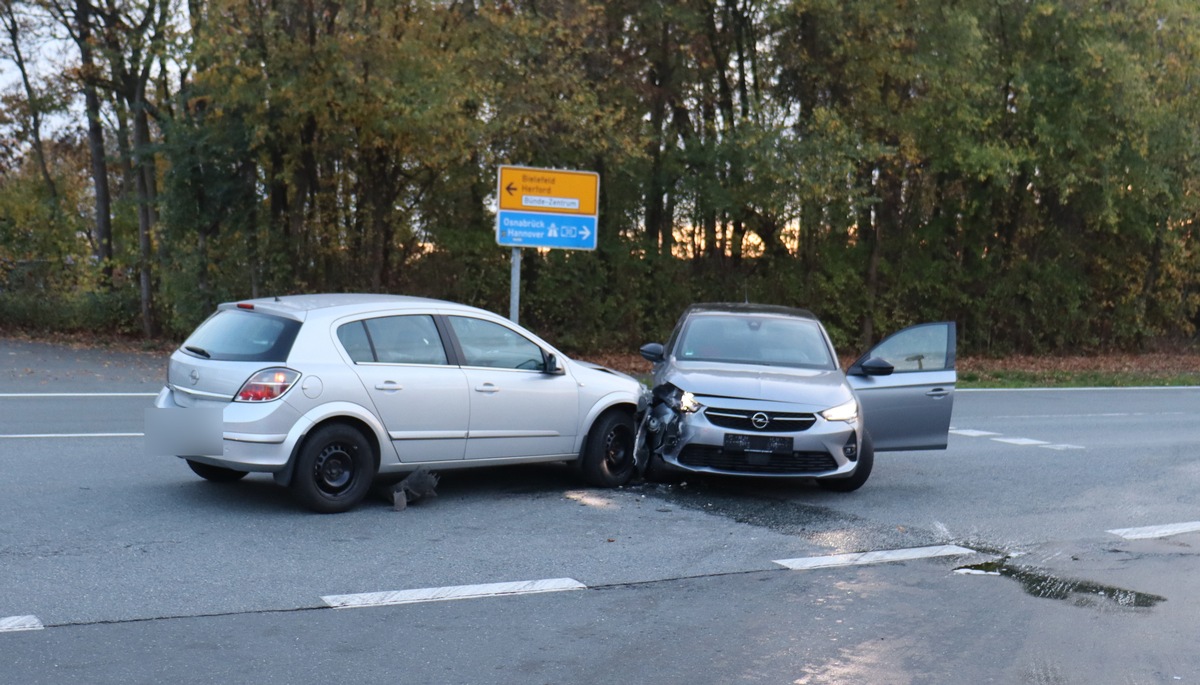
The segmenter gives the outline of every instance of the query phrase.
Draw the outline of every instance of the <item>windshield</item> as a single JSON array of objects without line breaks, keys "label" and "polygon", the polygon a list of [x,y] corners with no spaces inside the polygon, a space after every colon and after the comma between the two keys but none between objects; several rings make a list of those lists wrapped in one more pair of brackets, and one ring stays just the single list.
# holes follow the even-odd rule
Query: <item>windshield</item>
[{"label": "windshield", "polygon": [[820,326],[816,321],[794,317],[773,315],[721,313],[695,314],[688,317],[675,344],[673,353],[678,361],[702,361],[809,368],[832,370],[836,367]]}]

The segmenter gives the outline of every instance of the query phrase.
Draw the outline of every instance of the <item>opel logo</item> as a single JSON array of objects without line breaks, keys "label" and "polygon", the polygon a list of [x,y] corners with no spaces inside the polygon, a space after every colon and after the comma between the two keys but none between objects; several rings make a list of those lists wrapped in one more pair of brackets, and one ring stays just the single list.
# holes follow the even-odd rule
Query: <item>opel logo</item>
[{"label": "opel logo", "polygon": [[191,381],[192,385],[196,385],[199,382],[200,378],[198,371],[193,369],[189,374],[189,378]]},{"label": "opel logo", "polygon": [[752,425],[757,429],[762,430],[766,428],[770,422],[770,419],[768,415],[762,412],[756,412],[751,418]]}]

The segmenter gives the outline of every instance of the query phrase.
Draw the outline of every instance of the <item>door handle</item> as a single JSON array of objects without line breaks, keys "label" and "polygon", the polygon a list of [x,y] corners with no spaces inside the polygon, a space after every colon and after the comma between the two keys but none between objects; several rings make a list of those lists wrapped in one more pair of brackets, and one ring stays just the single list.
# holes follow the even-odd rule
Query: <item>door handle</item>
[{"label": "door handle", "polygon": [[951,394],[951,391],[943,388],[935,388],[926,393],[926,397],[927,396],[939,399],[947,396]]},{"label": "door handle", "polygon": [[403,389],[404,387],[393,381],[386,381],[375,385],[375,389],[387,392],[395,392]]},{"label": "door handle", "polygon": [[477,392],[486,393],[490,394],[499,392],[500,388],[491,383],[485,383],[476,387],[475,390]]}]

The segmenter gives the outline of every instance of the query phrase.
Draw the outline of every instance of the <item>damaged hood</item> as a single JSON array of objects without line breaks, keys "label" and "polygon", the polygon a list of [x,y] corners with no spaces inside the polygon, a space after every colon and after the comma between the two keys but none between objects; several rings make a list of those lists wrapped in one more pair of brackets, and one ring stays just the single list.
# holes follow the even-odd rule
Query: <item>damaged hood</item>
[{"label": "damaged hood", "polygon": [[820,411],[848,401],[853,394],[841,371],[694,362],[677,362],[656,380],[658,384],[669,383],[683,390],[691,392],[699,398],[724,398],[778,402],[803,405],[810,411]]}]

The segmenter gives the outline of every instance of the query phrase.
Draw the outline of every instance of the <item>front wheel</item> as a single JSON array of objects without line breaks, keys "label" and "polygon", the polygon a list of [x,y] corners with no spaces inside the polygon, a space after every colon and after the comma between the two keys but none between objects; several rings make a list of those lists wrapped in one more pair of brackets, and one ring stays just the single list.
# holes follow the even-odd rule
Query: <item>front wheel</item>
[{"label": "front wheel", "polygon": [[582,472],[586,481],[596,487],[617,487],[630,482],[635,470],[635,432],[633,420],[628,414],[620,411],[612,411],[600,417],[590,430],[581,459]]},{"label": "front wheel", "polygon": [[247,475],[247,472],[221,467],[211,465],[188,459],[186,461],[188,465],[195,474],[211,482],[233,482],[239,480]]},{"label": "front wheel", "polygon": [[827,490],[837,492],[852,492],[862,487],[868,479],[873,468],[874,451],[873,442],[869,433],[864,433],[857,467],[854,473],[848,478],[827,479],[817,479],[818,485]]},{"label": "front wheel", "polygon": [[291,485],[292,492],[304,506],[319,513],[339,513],[349,510],[360,502],[370,489],[375,473],[375,461],[371,444],[359,430],[343,424],[331,424],[318,429],[307,438],[296,457]]}]

